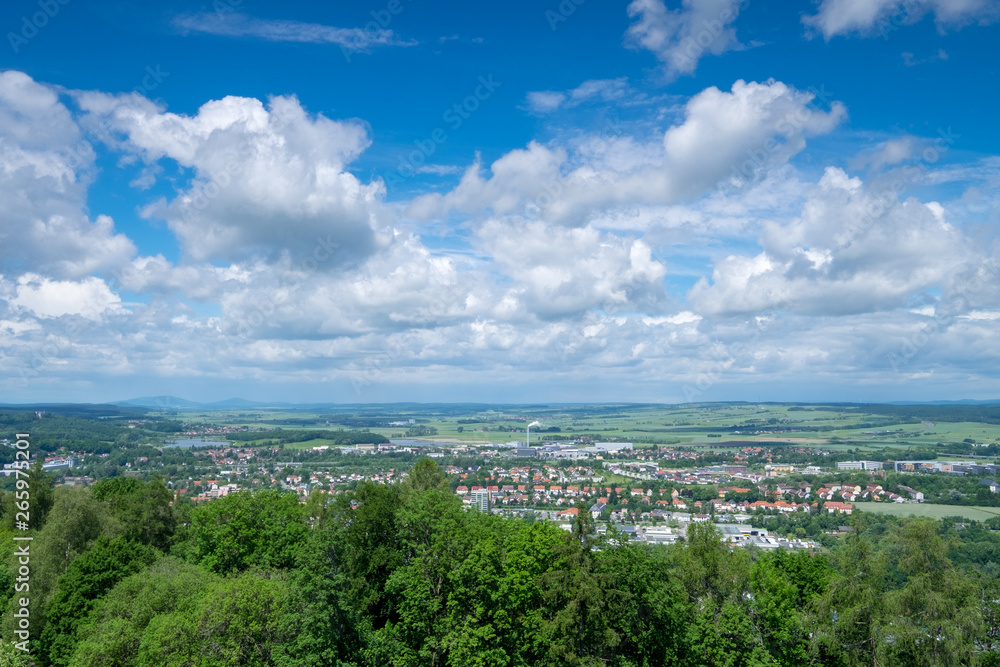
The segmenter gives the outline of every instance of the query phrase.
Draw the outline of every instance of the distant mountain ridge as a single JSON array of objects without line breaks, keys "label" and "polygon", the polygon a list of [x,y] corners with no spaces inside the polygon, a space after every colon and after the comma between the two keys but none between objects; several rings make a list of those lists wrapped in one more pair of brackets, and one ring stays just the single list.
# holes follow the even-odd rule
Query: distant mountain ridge
[{"label": "distant mountain ridge", "polygon": [[158,396],[156,397],[144,397],[122,401],[115,401],[110,404],[126,407],[133,407],[156,408],[166,409],[189,408],[200,407],[199,403],[171,396]]},{"label": "distant mountain ridge", "polygon": [[[253,401],[236,397],[216,402],[198,402],[171,396],[155,396],[151,397],[143,397],[107,403],[114,406],[163,410],[242,409],[288,408],[295,409],[332,409],[350,407],[361,407],[370,405],[389,406],[397,408],[439,406],[468,406],[484,409],[490,409],[499,405],[505,405],[523,407],[546,407],[554,404],[548,403],[524,404],[510,404],[459,402],[427,402],[399,401],[374,404],[352,403],[302,403]],[[582,403],[579,405],[598,405],[598,403]],[[649,405],[640,403],[630,403],[627,405]]]},{"label": "distant mountain ridge", "polygon": [[121,401],[115,401],[110,404],[125,407],[139,407],[151,409],[221,409],[244,408],[284,407],[298,407],[298,405],[289,403],[259,402],[236,397],[209,403],[198,402],[171,396],[154,396],[152,397],[142,397]]}]

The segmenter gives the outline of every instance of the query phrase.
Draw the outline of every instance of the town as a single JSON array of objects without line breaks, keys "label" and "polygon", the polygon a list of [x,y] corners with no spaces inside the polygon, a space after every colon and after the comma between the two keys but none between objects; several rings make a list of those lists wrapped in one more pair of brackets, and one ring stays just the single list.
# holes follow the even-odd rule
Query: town
[{"label": "town", "polygon": [[[404,482],[412,465],[423,457],[436,461],[446,476],[451,490],[467,508],[513,517],[552,522],[568,530],[574,516],[587,511],[601,535],[613,528],[631,539],[654,544],[682,539],[688,526],[704,521],[727,527],[730,543],[764,548],[821,549],[841,534],[846,518],[856,512],[936,512],[935,516],[1000,515],[1000,489],[995,480],[1000,426],[982,422],[979,437],[927,444],[948,427],[914,417],[869,413],[839,407],[729,404],[677,407],[594,408],[555,412],[454,409],[447,417],[418,409],[411,414],[370,415],[363,412],[320,416],[290,411],[187,413],[148,411],[99,422],[103,430],[115,424],[111,440],[88,449],[52,441],[40,465],[61,484],[85,486],[109,475],[164,479],[176,502],[205,503],[244,490],[277,489],[295,493],[303,503],[315,495],[351,494],[361,483],[388,485]],[[68,418],[39,410],[32,415],[37,425],[57,423]],[[963,453],[962,459],[926,458],[941,451]],[[11,475],[16,465],[8,461],[0,474]],[[508,434],[505,439],[488,439],[495,433]]]}]

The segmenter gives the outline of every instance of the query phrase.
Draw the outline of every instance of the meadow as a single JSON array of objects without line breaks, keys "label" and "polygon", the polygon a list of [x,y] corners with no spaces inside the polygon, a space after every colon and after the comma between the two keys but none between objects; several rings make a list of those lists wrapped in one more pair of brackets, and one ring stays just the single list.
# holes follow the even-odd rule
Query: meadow
[{"label": "meadow", "polygon": [[[716,448],[731,442],[787,442],[837,451],[853,449],[859,452],[956,442],[1000,443],[1000,420],[987,409],[976,410],[966,406],[892,406],[845,404],[718,403],[675,405],[642,404],[544,405],[407,404],[266,409],[252,409],[182,412],[185,422],[199,422],[207,426],[231,425],[264,428],[349,430],[366,429],[389,438],[406,437],[407,425],[389,426],[390,422],[414,421],[437,431],[426,439],[482,444],[523,441],[526,425],[536,420],[542,425],[532,430],[532,442],[583,438],[634,442],[637,447],[656,445]],[[983,422],[969,419],[981,415]]]},{"label": "meadow", "polygon": [[913,516],[939,519],[958,516],[969,520],[982,521],[993,518],[1000,517],[1000,508],[935,504],[927,503],[890,503],[854,502],[854,507],[863,511],[903,517]]}]

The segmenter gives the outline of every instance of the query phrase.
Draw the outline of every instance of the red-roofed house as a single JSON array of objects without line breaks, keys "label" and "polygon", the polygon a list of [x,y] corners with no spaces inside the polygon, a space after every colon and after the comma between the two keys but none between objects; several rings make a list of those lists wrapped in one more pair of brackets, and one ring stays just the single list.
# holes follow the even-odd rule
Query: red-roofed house
[{"label": "red-roofed house", "polygon": [[849,515],[853,512],[853,507],[851,504],[834,501],[827,501],[824,506],[828,513],[841,513]]}]

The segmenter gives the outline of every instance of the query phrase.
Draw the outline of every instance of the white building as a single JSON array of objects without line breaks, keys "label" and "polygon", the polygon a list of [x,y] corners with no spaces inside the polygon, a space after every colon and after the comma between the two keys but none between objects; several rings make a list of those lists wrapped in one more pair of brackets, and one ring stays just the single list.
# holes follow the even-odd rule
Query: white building
[{"label": "white building", "polygon": [[623,450],[633,450],[633,443],[604,442],[594,443],[594,449],[600,451],[615,452]]},{"label": "white building", "polygon": [[491,492],[484,489],[482,490],[477,490],[472,492],[471,496],[472,502],[472,506],[483,512],[489,512],[491,508],[492,504]]},{"label": "white building", "polygon": [[838,462],[836,467],[840,470],[864,470],[868,471],[873,470],[882,470],[883,466],[882,462],[866,461],[849,461],[847,462]]}]

